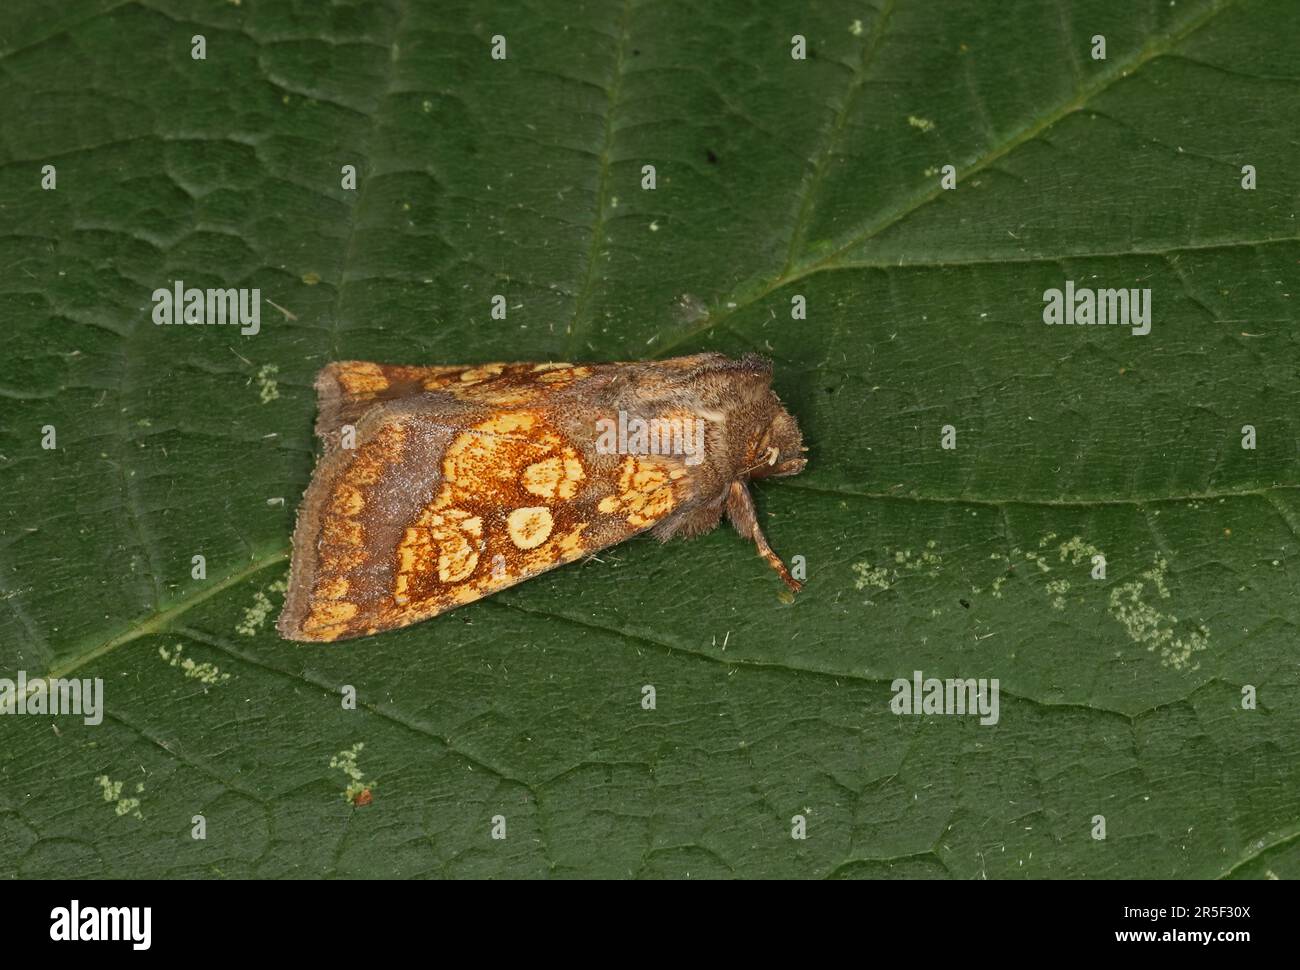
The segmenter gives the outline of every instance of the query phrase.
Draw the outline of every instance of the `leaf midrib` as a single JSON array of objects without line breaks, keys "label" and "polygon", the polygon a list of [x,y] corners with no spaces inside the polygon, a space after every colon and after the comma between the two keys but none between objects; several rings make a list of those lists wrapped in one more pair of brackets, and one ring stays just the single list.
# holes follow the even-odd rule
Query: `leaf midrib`
[{"label": "leaf midrib", "polygon": [[[1207,8],[1178,29],[1148,42],[1128,59],[1114,62],[1098,74],[1091,84],[1085,84],[1073,98],[1024,125],[999,145],[957,167],[961,181],[967,181],[1082,108],[1122,79],[1128,79],[1142,67],[1178,46],[1240,0],[1224,0]],[[688,328],[656,350],[655,357],[671,356],[671,352],[790,284],[828,270],[842,268],[844,253],[875,238],[939,198],[945,190],[933,179],[928,188],[916,193],[901,205],[850,236],[825,256],[782,271],[747,297],[734,292],[714,304],[723,310],[711,313],[696,326]]]}]

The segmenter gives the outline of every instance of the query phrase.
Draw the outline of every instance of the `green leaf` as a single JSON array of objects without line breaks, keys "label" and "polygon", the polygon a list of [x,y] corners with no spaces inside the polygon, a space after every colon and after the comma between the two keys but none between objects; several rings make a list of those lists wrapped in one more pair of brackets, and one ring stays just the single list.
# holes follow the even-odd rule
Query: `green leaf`
[{"label": "green leaf", "polygon": [[[1300,8],[1288,0],[1140,4],[832,3],[593,3],[552,18],[534,4],[293,3],[18,2],[0,24],[0,334],[0,491],[0,673],[103,678],[107,713],[98,727],[71,716],[0,717],[0,876],[587,876],[1300,877],[1300,694],[1296,674],[1300,508],[1295,129]],[[425,363],[660,357],[703,349],[764,352],[812,450],[803,476],[756,487],[763,525],[779,554],[807,558],[808,587],[792,604],[750,546],[725,529],[689,543],[641,539],[410,629],[325,648],[284,643],[274,634],[293,515],[313,465],[314,373],[336,358]],[[153,325],[151,293],[179,279],[194,287],[260,287],[262,330]],[[1151,288],[1152,331],[1043,324],[1043,293],[1070,280],[1082,287]],[[891,713],[892,681],[913,676],[998,679],[999,718]],[[507,297],[507,320],[489,317],[493,294]],[[507,59],[490,58],[492,35],[507,36]]]}]

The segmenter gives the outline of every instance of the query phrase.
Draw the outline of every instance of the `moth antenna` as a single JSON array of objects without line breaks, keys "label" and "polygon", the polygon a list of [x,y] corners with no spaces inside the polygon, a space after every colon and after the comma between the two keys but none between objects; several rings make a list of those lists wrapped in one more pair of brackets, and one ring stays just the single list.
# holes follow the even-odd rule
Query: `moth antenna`
[{"label": "moth antenna", "polygon": [[748,490],[742,481],[736,480],[731,483],[727,499],[726,510],[729,518],[739,533],[755,543],[758,553],[771,567],[792,591],[799,592],[803,585],[792,577],[784,562],[777,556],[768,543],[758,524],[754,504]]}]

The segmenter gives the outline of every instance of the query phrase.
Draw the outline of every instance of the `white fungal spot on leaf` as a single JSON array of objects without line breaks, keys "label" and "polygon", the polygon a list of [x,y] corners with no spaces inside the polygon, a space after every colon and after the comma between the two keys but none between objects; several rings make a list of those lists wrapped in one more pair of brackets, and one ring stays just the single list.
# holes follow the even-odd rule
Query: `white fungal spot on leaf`
[{"label": "white fungal spot on leaf", "polygon": [[271,401],[279,398],[278,385],[276,378],[279,368],[274,364],[267,364],[260,368],[256,376],[259,387],[259,396],[262,404],[266,404]]},{"label": "white fungal spot on leaf", "polygon": [[377,786],[376,781],[364,781],[362,772],[357,764],[358,756],[364,748],[364,742],[357,742],[349,748],[339,751],[329,762],[329,768],[340,770],[349,779],[343,794],[344,800],[353,805],[369,803],[369,795]]},{"label": "white fungal spot on leaf", "polygon": [[[113,803],[116,816],[124,816],[129,814],[138,819],[143,818],[140,808],[141,801],[139,797],[123,797],[124,782],[118,781],[113,781],[106,775],[101,775],[96,777],[96,782],[100,785],[102,797],[105,802]],[[135,795],[138,796],[144,792],[144,783],[138,783],[135,787]]]},{"label": "white fungal spot on leaf", "polygon": [[230,674],[221,672],[217,666],[209,662],[196,662],[192,658],[184,657],[182,645],[176,644],[173,648],[159,647],[159,656],[172,667],[180,669],[185,677],[197,680],[206,685],[213,685],[230,679]]},{"label": "white fungal spot on leaf", "polygon": [[1200,668],[1199,662],[1192,663],[1193,656],[1208,647],[1210,632],[1204,624],[1198,622],[1192,629],[1179,633],[1180,619],[1175,615],[1163,612],[1150,602],[1153,598],[1163,600],[1171,597],[1166,581],[1168,562],[1161,555],[1155,554],[1152,568],[1142,573],[1140,578],[1113,588],[1109,600],[1109,614],[1124,628],[1125,632],[1134,643],[1145,646],[1149,652],[1158,652],[1162,666],[1194,671]]}]

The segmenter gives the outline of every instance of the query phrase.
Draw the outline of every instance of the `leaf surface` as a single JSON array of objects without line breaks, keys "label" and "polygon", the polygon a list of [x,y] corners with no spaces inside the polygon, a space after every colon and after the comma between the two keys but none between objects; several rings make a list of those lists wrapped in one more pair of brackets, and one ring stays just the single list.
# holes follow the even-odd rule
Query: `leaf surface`
[{"label": "leaf surface", "polygon": [[[753,3],[593,3],[552,18],[534,4],[218,4],[22,1],[0,23],[0,329],[7,343],[0,364],[0,671],[104,679],[104,724],[44,715],[0,718],[0,876],[1300,877],[1300,692],[1296,678],[1300,505],[1295,134],[1299,8],[1287,0],[1036,3],[828,3],[786,14]],[[314,373],[331,359],[429,363],[661,357],[704,349],[764,352],[812,450],[803,476],[756,487],[764,527],[779,554],[806,558],[808,586],[793,604],[751,548],[725,529],[689,543],[640,539],[425,624],[332,648],[284,643],[274,635],[294,511],[313,467]],[[153,325],[150,293],[179,278],[189,286],[261,288],[262,332]],[[1066,283],[1152,290],[1152,331],[1043,325],[1043,292]],[[923,677],[999,679],[999,719],[891,713],[892,681]],[[493,34],[506,35],[507,59],[488,56]],[[57,189],[41,190],[41,166],[56,166]],[[490,319],[493,295],[506,296],[508,319]],[[793,34],[807,38],[808,59],[790,57]],[[341,187],[342,166],[357,166],[357,190]]]}]

